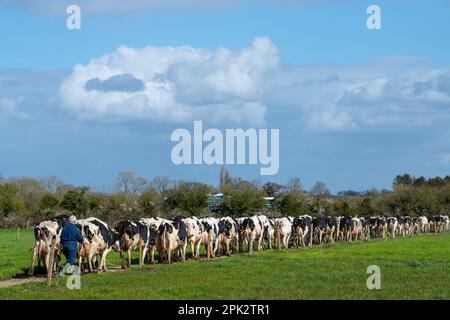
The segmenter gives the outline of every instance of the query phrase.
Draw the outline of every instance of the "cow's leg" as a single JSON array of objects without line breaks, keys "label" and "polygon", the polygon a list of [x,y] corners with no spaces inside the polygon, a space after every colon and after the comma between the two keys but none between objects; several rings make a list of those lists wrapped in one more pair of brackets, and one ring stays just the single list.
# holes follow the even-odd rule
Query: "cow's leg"
[{"label": "cow's leg", "polygon": [[[37,253],[38,249],[38,244],[37,241],[33,249],[32,255],[31,264],[28,274],[31,276],[33,276],[34,272],[34,266]],[[40,260],[39,261],[40,263]]]},{"label": "cow's leg", "polygon": [[227,239],[225,244],[226,252],[227,256],[231,256],[230,247],[231,240],[229,239]]},{"label": "cow's leg", "polygon": [[102,253],[101,264],[102,269],[101,267],[100,269],[106,272],[108,271],[106,264],[106,257],[107,255],[111,249],[107,249]]},{"label": "cow's leg", "polygon": [[126,269],[125,262],[124,264],[124,259],[122,250],[119,250],[120,257],[121,263],[121,267],[122,269]]},{"label": "cow's leg", "polygon": [[184,243],[181,249],[181,257],[182,261],[185,261],[186,259],[186,255],[187,243]]},{"label": "cow's leg", "polygon": [[171,256],[172,254],[170,249],[168,250],[167,251],[167,258],[169,265],[171,262]]},{"label": "cow's leg", "polygon": [[142,256],[140,257],[141,259],[140,263],[140,267],[144,264],[145,260],[145,256],[147,255],[149,247],[148,249],[148,245],[144,245],[142,251]]},{"label": "cow's leg", "polygon": [[262,234],[259,238],[258,245],[258,251],[265,249],[263,247],[263,245],[264,239]]},{"label": "cow's leg", "polygon": [[128,260],[127,267],[128,265],[128,269],[131,265],[131,246],[130,246],[127,251]]}]

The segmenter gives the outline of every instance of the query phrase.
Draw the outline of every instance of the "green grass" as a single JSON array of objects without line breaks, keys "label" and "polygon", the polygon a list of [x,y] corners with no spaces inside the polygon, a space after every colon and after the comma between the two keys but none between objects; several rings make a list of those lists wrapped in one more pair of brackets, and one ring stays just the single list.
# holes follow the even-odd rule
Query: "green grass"
[{"label": "green grass", "polygon": [[[133,268],[125,272],[115,272],[99,274],[90,274],[82,276],[81,290],[70,290],[65,287],[65,283],[62,278],[57,285],[48,288],[45,283],[32,283],[0,289],[0,299],[263,299],[450,299],[450,234],[440,234],[390,240],[374,240],[369,242],[347,243],[340,243],[304,249],[276,250],[257,252],[252,256],[242,254],[229,257],[217,258],[209,262],[189,260],[183,263],[148,265],[142,270]],[[0,268],[0,276],[4,279],[20,273],[29,266],[30,254],[28,250],[32,244],[32,233],[22,232],[20,242],[15,241],[15,231],[4,230],[0,232],[0,253],[2,257]],[[366,286],[367,275],[366,268],[373,263],[381,268],[381,290],[368,290]],[[113,251],[108,258],[108,265],[119,263],[118,254]]]}]

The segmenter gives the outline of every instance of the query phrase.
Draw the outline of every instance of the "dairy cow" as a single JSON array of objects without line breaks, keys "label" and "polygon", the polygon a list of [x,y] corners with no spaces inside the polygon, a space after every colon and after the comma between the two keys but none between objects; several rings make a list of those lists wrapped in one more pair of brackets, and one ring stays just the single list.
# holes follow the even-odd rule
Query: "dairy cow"
[{"label": "dairy cow", "polygon": [[219,237],[219,243],[225,250],[227,255],[231,255],[231,247],[239,253],[239,243],[240,227],[238,221],[228,216],[220,219],[218,223]]},{"label": "dairy cow", "polygon": [[60,237],[62,229],[68,222],[68,215],[59,215],[42,222],[37,225],[34,229],[35,243],[32,249],[32,258],[31,265],[29,271],[29,275],[34,275],[34,269],[36,258],[38,261],[38,267],[40,267],[41,261],[46,269],[49,263],[50,251],[52,238],[55,237],[56,243],[56,248],[54,258],[54,264],[52,267],[55,272],[59,263],[60,253],[59,245],[60,241]]},{"label": "dairy cow", "polygon": [[290,220],[286,217],[281,217],[283,218],[276,218],[275,221],[275,227],[274,225],[275,233],[275,245],[277,249],[282,249],[283,245],[285,249],[287,249],[289,245],[289,240],[291,236],[292,232],[293,226]]}]

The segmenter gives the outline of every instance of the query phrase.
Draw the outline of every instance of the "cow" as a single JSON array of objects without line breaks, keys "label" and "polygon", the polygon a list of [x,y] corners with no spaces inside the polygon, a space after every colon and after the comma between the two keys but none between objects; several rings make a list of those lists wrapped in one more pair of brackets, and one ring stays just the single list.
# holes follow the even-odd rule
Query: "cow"
[{"label": "cow", "polygon": [[304,216],[295,217],[292,222],[293,233],[294,239],[294,244],[296,247],[300,246],[304,247],[306,244],[305,238],[309,235],[309,239],[308,244],[310,247],[312,244],[312,238],[313,234],[312,223],[312,217],[308,215],[302,215]]},{"label": "cow", "polygon": [[445,215],[443,216],[444,220],[444,231],[450,231],[450,219],[448,215]]},{"label": "cow", "polygon": [[351,226],[351,236],[353,241],[353,236],[355,241],[360,240],[361,240],[362,234],[362,223],[359,217],[353,217],[350,222]]},{"label": "cow", "polygon": [[127,252],[128,259],[127,264],[128,269],[131,264],[131,252],[135,250],[139,250],[141,244],[142,248],[142,252],[140,252],[139,265],[141,267],[144,261],[144,258],[149,248],[149,226],[140,221],[123,220],[118,223],[115,229],[120,235],[120,248],[121,264],[123,269],[125,269],[125,265],[123,260],[123,252]]},{"label": "cow", "polygon": [[374,229],[374,231],[376,235],[376,237],[386,239],[387,233],[387,221],[386,217],[376,217],[376,221]]},{"label": "cow", "polygon": [[32,259],[30,268],[28,273],[31,277],[34,273],[34,268],[36,257],[38,260],[38,266],[39,268],[42,260],[45,268],[48,268],[49,260],[50,256],[49,256],[51,245],[52,238],[55,237],[56,242],[54,264],[52,267],[53,271],[57,272],[58,264],[59,266],[60,250],[60,237],[62,229],[68,222],[68,215],[59,215],[42,222],[37,225],[34,229],[35,243],[32,249]]},{"label": "cow", "polygon": [[404,237],[408,235],[412,235],[414,231],[414,223],[413,219],[409,216],[403,216],[398,218],[399,221],[402,225],[400,234]]},{"label": "cow", "polygon": [[286,250],[288,248],[289,244],[289,240],[291,236],[293,228],[293,226],[290,220],[286,217],[281,217],[283,218],[276,218],[275,221],[275,238],[276,248],[281,250],[283,245]]},{"label": "cow", "polygon": [[268,244],[268,248],[271,249],[272,249],[272,244],[275,238],[275,222],[273,219],[269,218],[267,218],[267,219],[264,226],[263,239],[263,246],[266,247],[266,241]]},{"label": "cow", "polygon": [[219,243],[225,248],[227,256],[231,256],[231,252],[230,248],[233,247],[239,253],[239,243],[240,227],[238,221],[228,216],[220,219],[218,223],[219,235]]},{"label": "cow", "polygon": [[264,227],[267,218],[261,218],[265,216],[260,216],[254,215],[243,220],[243,224],[242,226],[245,238],[248,244],[248,250],[249,254],[253,254],[253,242],[256,241],[257,243],[257,249],[258,251],[262,250],[262,246]]},{"label": "cow", "polygon": [[203,226],[203,230],[201,244],[204,244],[208,257],[209,253],[213,258],[218,250],[219,242],[219,220],[215,218],[209,217],[200,219]]},{"label": "cow", "polygon": [[338,239],[340,239],[342,241],[346,241],[348,242],[352,240],[351,233],[351,219],[353,219],[349,216],[344,216],[339,218],[339,226]]},{"label": "cow", "polygon": [[187,218],[183,220],[186,225],[187,229],[188,237],[187,241],[189,246],[191,247],[192,257],[196,259],[199,259],[201,241],[204,228],[202,223],[201,220],[194,216],[193,217]]},{"label": "cow", "polygon": [[77,221],[77,224],[81,229],[84,238],[88,240],[89,244],[89,249],[86,253],[84,248],[80,251],[81,255],[79,260],[80,268],[81,270],[82,257],[86,258],[88,262],[90,272],[93,273],[93,265],[95,265],[97,255],[100,256],[100,264],[98,267],[98,272],[108,271],[106,265],[106,255],[112,250],[118,251],[120,254],[120,235],[109,227],[106,223],[95,217],[88,218]]},{"label": "cow", "polygon": [[172,259],[172,254],[175,250],[178,254],[178,257],[183,261],[185,261],[186,255],[186,251],[188,236],[187,228],[181,217],[178,217],[173,220],[161,223],[159,227],[158,232],[160,239],[160,243],[161,251],[162,255],[166,257],[169,264],[171,263]]},{"label": "cow", "polygon": [[148,243],[148,247],[147,254],[149,255],[148,259],[153,265],[155,262],[155,252],[157,248],[159,248],[158,252],[162,252],[162,248],[160,242],[159,243],[160,238],[158,233],[159,227],[163,222],[169,222],[171,221],[161,218],[141,218],[139,222],[147,226],[149,238]]},{"label": "cow", "polygon": [[335,239],[335,235],[338,231],[339,230],[340,218],[338,217],[327,217],[326,220],[326,224],[325,237],[325,241],[328,243],[334,243]]},{"label": "cow", "polygon": [[393,217],[389,217],[385,220],[387,220],[387,225],[388,235],[389,233],[390,237],[395,238],[395,236],[396,230],[398,226],[398,222],[397,218]]},{"label": "cow", "polygon": [[322,239],[326,231],[327,227],[327,218],[324,216],[317,216],[319,217],[314,217],[312,221],[313,223],[313,230],[316,241],[319,245],[322,244]]},{"label": "cow", "polygon": [[428,218],[425,216],[419,216],[417,219],[417,232],[420,236],[421,233],[425,233],[429,232],[429,225]]}]

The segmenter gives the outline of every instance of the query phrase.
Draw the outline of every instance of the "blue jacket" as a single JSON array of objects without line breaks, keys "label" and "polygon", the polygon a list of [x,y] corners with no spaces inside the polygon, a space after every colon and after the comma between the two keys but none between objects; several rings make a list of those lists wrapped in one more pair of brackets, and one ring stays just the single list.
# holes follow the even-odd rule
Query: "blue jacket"
[{"label": "blue jacket", "polygon": [[63,229],[61,233],[61,241],[63,245],[64,248],[71,249],[76,249],[77,247],[77,242],[83,243],[83,238],[81,232],[78,228],[78,227],[73,224],[67,224]]}]

